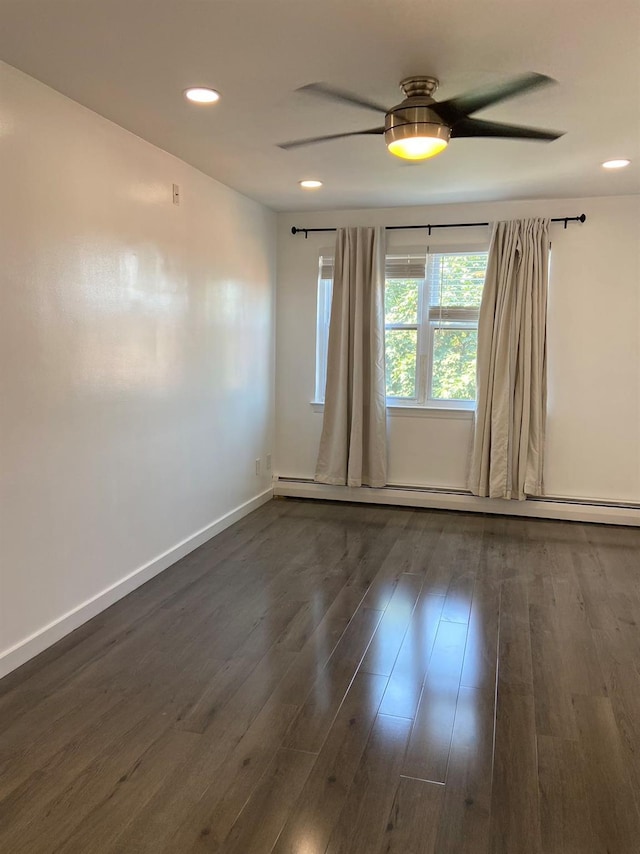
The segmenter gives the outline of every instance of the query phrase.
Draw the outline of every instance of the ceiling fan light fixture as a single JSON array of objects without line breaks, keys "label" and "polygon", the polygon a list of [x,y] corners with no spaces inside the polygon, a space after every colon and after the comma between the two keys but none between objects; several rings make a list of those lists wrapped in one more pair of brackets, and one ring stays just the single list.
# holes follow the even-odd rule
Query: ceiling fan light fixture
[{"label": "ceiling fan light fixture", "polygon": [[448,144],[447,140],[437,137],[423,136],[418,135],[414,136],[409,136],[389,142],[387,146],[389,151],[394,155],[403,159],[412,160],[422,160],[435,156],[440,153],[446,148]]},{"label": "ceiling fan light fixture", "polygon": [[[447,147],[452,130],[430,107],[429,103],[419,103],[414,106],[410,105],[405,101],[398,109],[390,111],[385,118],[385,142],[390,153],[403,159],[412,160],[423,160],[437,155]],[[414,99],[429,102],[433,100],[425,97]]]}]

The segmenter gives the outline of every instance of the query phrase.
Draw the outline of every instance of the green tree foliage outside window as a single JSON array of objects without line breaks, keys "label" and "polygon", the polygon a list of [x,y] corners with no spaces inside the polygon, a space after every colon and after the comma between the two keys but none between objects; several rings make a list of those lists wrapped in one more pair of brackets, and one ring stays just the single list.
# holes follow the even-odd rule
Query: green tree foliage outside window
[{"label": "green tree foliage outside window", "polygon": [[416,374],[417,330],[392,329],[386,331],[386,396],[412,399],[416,397]]},{"label": "green tree foliage outside window", "polygon": [[406,398],[416,398],[416,383],[419,295],[420,279],[402,279],[390,278],[386,280],[385,295],[385,324],[406,324],[410,328],[386,328],[386,362],[387,396]]},{"label": "green tree foliage outside window", "polygon": [[440,303],[444,306],[453,306],[480,307],[485,276],[487,257],[485,252],[481,254],[457,254],[437,256],[437,266],[440,273],[440,279],[442,298]]},{"label": "green tree foliage outside window", "polygon": [[431,395],[433,399],[452,400],[476,400],[476,373],[477,329],[459,329],[437,328],[434,331],[433,363]]},{"label": "green tree foliage outside window", "polygon": [[385,286],[385,320],[387,324],[395,323],[418,324],[418,311],[420,279],[409,279],[387,278]]}]

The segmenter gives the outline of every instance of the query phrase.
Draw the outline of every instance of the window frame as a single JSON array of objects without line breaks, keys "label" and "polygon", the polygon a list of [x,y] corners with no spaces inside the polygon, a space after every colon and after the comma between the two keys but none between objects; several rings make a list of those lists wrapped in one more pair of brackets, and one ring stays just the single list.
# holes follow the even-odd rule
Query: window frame
[{"label": "window frame", "polygon": [[[431,410],[475,410],[476,400],[445,399],[432,397],[433,377],[433,359],[436,328],[478,330],[479,308],[465,307],[451,307],[444,310],[438,305],[438,316],[434,318],[432,314],[433,309],[428,298],[428,264],[430,255],[488,255],[488,245],[485,241],[451,245],[431,243],[427,246],[410,246],[388,247],[387,258],[425,255],[425,274],[419,284],[417,317],[415,323],[385,323],[385,339],[387,330],[402,329],[417,330],[415,397],[386,396],[387,408]],[[318,307],[316,319],[316,368],[314,404],[323,404],[325,397],[329,323],[320,328],[320,283],[330,281],[331,297],[333,292],[333,279],[320,279],[323,266],[330,258],[333,269],[333,250],[325,249],[320,251],[318,281]],[[385,280],[399,277],[390,277],[385,274]]]}]

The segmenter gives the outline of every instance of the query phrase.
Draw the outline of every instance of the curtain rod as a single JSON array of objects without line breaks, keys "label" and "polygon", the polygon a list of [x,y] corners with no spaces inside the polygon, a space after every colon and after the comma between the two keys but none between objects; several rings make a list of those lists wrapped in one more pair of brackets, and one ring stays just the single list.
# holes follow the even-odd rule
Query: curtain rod
[{"label": "curtain rod", "polygon": [[[430,236],[432,229],[460,228],[488,226],[492,224],[488,222],[469,222],[467,223],[456,223],[400,226],[386,226],[384,230],[396,230],[427,229]],[[291,229],[291,234],[295,235],[299,233],[304,233],[306,239],[309,233],[320,232],[335,232],[337,228],[298,228],[294,226]],[[550,222],[563,222],[566,230],[568,222],[578,222],[583,223],[587,220],[584,213],[577,216],[552,218]]]}]

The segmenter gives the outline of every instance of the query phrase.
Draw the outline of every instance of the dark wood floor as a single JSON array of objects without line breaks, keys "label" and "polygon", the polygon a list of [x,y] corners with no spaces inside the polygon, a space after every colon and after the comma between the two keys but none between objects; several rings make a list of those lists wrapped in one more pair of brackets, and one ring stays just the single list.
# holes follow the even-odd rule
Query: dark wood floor
[{"label": "dark wood floor", "polygon": [[627,854],[640,852],[640,551],[640,530],[471,515],[295,501],[272,501],[0,683],[0,850],[4,854],[201,853],[252,854]]}]

